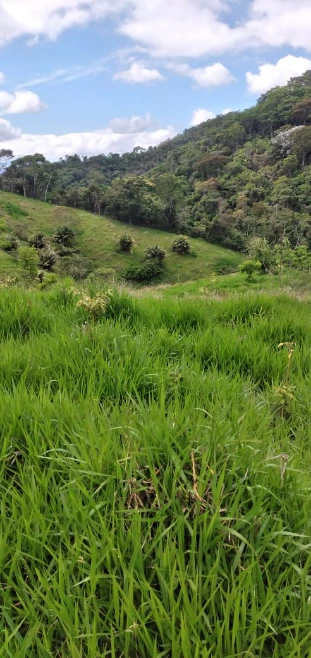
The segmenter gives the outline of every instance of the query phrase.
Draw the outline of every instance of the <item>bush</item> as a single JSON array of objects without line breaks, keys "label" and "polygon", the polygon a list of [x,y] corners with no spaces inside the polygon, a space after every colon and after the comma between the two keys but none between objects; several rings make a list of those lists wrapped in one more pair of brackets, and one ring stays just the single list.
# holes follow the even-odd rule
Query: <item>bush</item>
[{"label": "bush", "polygon": [[120,251],[129,253],[131,251],[133,244],[133,240],[131,236],[127,234],[125,234],[120,237],[118,244]]},{"label": "bush", "polygon": [[241,264],[239,268],[241,272],[246,274],[247,275],[247,279],[249,282],[253,281],[255,272],[261,271],[262,267],[262,263],[259,261],[250,260],[246,260],[245,262]]},{"label": "bush", "polygon": [[39,288],[42,290],[49,288],[53,285],[54,285],[58,282],[58,278],[57,274],[50,272],[41,272],[38,274],[42,276],[39,277]]},{"label": "bush", "polygon": [[48,271],[50,271],[55,264],[57,260],[57,255],[55,251],[54,251],[49,247],[44,250],[40,251],[39,256],[39,264],[41,269]]},{"label": "bush", "polygon": [[54,242],[58,244],[62,245],[66,247],[70,247],[71,246],[75,236],[74,232],[69,226],[65,225],[60,227],[59,227],[54,236]]},{"label": "bush", "polygon": [[97,293],[92,297],[86,294],[78,301],[77,306],[78,308],[82,308],[94,321],[98,319],[105,314],[110,303],[111,291],[107,290],[104,294],[103,292]]},{"label": "bush", "polygon": [[37,249],[44,249],[46,246],[46,239],[44,235],[40,233],[38,233],[31,237],[28,242],[30,247],[34,247]]},{"label": "bush", "polygon": [[7,236],[2,243],[1,247],[5,252],[9,252],[16,251],[18,248],[18,241],[16,237],[14,236]]},{"label": "bush", "polygon": [[162,261],[164,260],[166,256],[166,252],[161,248],[157,245],[150,247],[146,250],[146,257],[149,259],[157,259],[158,261]]},{"label": "bush", "polygon": [[184,255],[188,254],[190,252],[191,248],[189,241],[184,237],[181,236],[175,240],[172,246],[172,251],[179,254]]},{"label": "bush", "polygon": [[25,277],[30,280],[34,280],[36,278],[38,271],[39,260],[37,250],[33,247],[21,247],[19,250],[19,258],[22,270]]},{"label": "bush", "polygon": [[138,266],[130,266],[126,271],[123,276],[126,281],[135,282],[140,282],[149,281],[160,276],[162,273],[163,269],[162,265],[160,261],[157,260],[152,262],[148,262]]}]

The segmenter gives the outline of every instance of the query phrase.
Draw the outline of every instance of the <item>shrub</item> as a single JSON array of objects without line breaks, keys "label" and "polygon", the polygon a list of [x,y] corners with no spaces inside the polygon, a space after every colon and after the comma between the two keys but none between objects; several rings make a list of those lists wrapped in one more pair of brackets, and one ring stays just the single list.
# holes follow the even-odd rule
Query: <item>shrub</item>
[{"label": "shrub", "polygon": [[44,235],[40,233],[38,233],[31,237],[28,242],[29,242],[29,246],[34,247],[37,249],[44,249],[46,246],[46,239]]},{"label": "shrub", "polygon": [[245,261],[245,262],[241,264],[239,268],[241,272],[246,274],[247,276],[247,280],[250,282],[254,280],[254,274],[262,269],[262,265],[260,261],[248,260]]},{"label": "shrub", "polygon": [[39,277],[39,288],[42,290],[49,288],[53,285],[54,285],[58,282],[58,278],[57,274],[50,272],[42,272],[38,273],[42,276]]},{"label": "shrub", "polygon": [[50,271],[55,264],[57,260],[57,253],[50,248],[48,247],[44,250],[40,251],[39,256],[39,262],[40,268],[44,269],[42,270]]},{"label": "shrub", "polygon": [[57,230],[53,238],[55,243],[62,245],[66,247],[70,247],[74,239],[75,235],[74,231],[69,227],[69,226],[65,225],[64,226],[60,226]]},{"label": "shrub", "polygon": [[126,281],[136,282],[140,282],[149,281],[161,275],[163,270],[161,262],[157,260],[151,262],[147,262],[141,265],[137,266],[130,266],[126,271],[123,276]]},{"label": "shrub", "polygon": [[188,254],[190,252],[191,248],[189,241],[184,237],[182,236],[175,240],[172,246],[172,251],[179,254],[184,255]]},{"label": "shrub", "polygon": [[146,250],[146,257],[149,259],[157,259],[158,261],[162,261],[164,260],[166,256],[166,252],[161,248],[157,245],[150,247]]},{"label": "shrub", "polygon": [[120,237],[118,244],[120,251],[129,253],[131,251],[133,244],[133,240],[131,236],[127,234],[125,234]]},{"label": "shrub", "polygon": [[7,236],[2,243],[1,247],[5,252],[9,252],[16,251],[18,248],[18,241],[16,237],[14,236]]},{"label": "shrub", "polygon": [[19,258],[22,270],[25,277],[30,280],[34,280],[36,278],[38,271],[39,260],[37,250],[33,247],[21,247],[19,250]]},{"label": "shrub", "polygon": [[93,320],[98,319],[105,314],[107,309],[109,305],[111,294],[109,290],[104,293],[98,293],[93,297],[86,294],[77,302],[77,307],[81,308],[89,314]]}]

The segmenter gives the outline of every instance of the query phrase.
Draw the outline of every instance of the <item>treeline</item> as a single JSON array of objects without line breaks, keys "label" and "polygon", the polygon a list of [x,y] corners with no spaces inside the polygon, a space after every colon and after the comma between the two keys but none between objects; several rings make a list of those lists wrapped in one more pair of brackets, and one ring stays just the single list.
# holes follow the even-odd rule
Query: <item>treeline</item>
[{"label": "treeline", "polygon": [[24,195],[101,214],[105,213],[124,222],[184,233],[242,251],[251,236],[265,237],[271,245],[287,239],[293,248],[302,245],[311,246],[311,203],[310,196],[311,174],[311,70],[302,76],[293,79],[284,87],[277,87],[261,97],[255,107],[216,118],[186,131],[172,140],[146,150],[138,148],[124,155],[112,154],[89,157],[69,156],[56,163],[50,163],[40,154],[13,159],[10,152],[2,151],[2,173],[0,183],[2,189]]}]

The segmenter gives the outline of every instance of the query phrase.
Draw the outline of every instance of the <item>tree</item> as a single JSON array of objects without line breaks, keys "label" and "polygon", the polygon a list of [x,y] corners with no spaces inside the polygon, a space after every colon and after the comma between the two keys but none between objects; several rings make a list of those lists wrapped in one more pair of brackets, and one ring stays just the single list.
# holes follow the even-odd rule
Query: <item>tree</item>
[{"label": "tree", "polygon": [[246,260],[245,262],[241,264],[239,268],[241,272],[246,274],[247,276],[247,281],[251,283],[254,279],[254,275],[256,271],[257,273],[261,268],[261,263],[258,261],[250,260]]},{"label": "tree", "polygon": [[301,124],[305,125],[310,124],[311,118],[311,98],[304,98],[296,104],[292,111],[290,115],[292,120],[295,125],[301,125]]},{"label": "tree", "polygon": [[298,129],[293,133],[292,140],[293,150],[297,157],[303,171],[307,163],[308,157],[311,153],[311,126],[307,126],[299,130]]}]

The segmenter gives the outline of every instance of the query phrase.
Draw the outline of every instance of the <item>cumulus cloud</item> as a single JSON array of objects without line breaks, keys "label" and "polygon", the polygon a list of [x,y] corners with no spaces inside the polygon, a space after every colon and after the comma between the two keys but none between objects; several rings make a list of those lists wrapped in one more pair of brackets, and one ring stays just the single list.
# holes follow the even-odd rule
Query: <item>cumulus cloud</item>
[{"label": "cumulus cloud", "polygon": [[221,63],[217,62],[212,65],[198,68],[192,68],[186,64],[169,64],[168,68],[182,75],[193,79],[197,87],[216,87],[228,84],[234,81],[235,79],[227,68]]},{"label": "cumulus cloud", "polygon": [[146,148],[150,146],[155,146],[162,142],[175,136],[177,131],[170,125],[165,128],[158,128],[153,123],[151,117],[147,113],[146,117],[133,117],[129,119],[113,119],[106,128],[90,132],[65,134],[61,135],[51,134],[38,134],[22,133],[13,127],[6,121],[0,119],[0,142],[1,148],[12,149],[17,157],[27,154],[41,153],[51,160],[57,160],[61,157],[74,154],[91,155],[113,152],[121,153],[131,151],[134,147],[139,146]]},{"label": "cumulus cloud", "polygon": [[8,121],[4,119],[0,118],[0,145],[2,149],[2,142],[6,142],[8,140],[14,140],[21,136],[21,131],[17,128],[13,127],[11,123]]},{"label": "cumulus cloud", "polygon": [[194,109],[191,120],[190,125],[192,127],[196,126],[208,120],[215,118],[216,115],[211,111],[201,108],[199,108],[195,110]]},{"label": "cumulus cloud", "polygon": [[231,108],[227,108],[222,111],[222,115],[226,115],[234,111]]},{"label": "cumulus cloud", "polygon": [[301,75],[306,71],[311,69],[311,60],[303,57],[296,57],[292,55],[288,55],[278,60],[277,64],[269,64],[269,63],[259,66],[259,73],[255,74],[248,72],[246,74],[247,83],[249,92],[255,94],[261,94],[276,86],[281,86],[285,84],[293,77]]},{"label": "cumulus cloud", "polygon": [[163,80],[164,78],[160,72],[156,69],[147,67],[141,62],[133,62],[129,69],[117,73],[112,77],[116,81],[120,81],[128,83],[149,83]]},{"label": "cumulus cloud", "polygon": [[38,38],[42,35],[51,39],[57,38],[62,32],[75,26],[82,26],[93,20],[98,20],[123,9],[126,4],[125,0],[39,0],[26,0],[0,0],[0,45],[8,42],[14,38],[25,36],[33,37],[30,42],[33,46],[38,42]]},{"label": "cumulus cloud", "polygon": [[310,52],[311,11],[310,0],[250,0],[241,4],[244,10],[238,23],[234,24],[231,11],[235,3],[231,0],[141,0],[39,0],[0,0],[0,45],[18,37],[26,36],[31,44],[37,44],[42,36],[55,40],[63,31],[73,27],[85,25],[91,21],[98,21],[112,15],[116,18],[118,29],[122,34],[143,45],[153,54],[168,57],[196,57],[210,54],[215,55],[230,51],[265,46],[303,48]]},{"label": "cumulus cloud", "polygon": [[36,93],[26,90],[24,91],[17,91],[11,94],[4,91],[0,91],[0,114],[14,114],[33,113],[38,112],[46,108],[46,106]]},{"label": "cumulus cloud", "polygon": [[2,84],[4,82],[5,78],[5,77],[4,73],[0,71],[0,84]]}]

